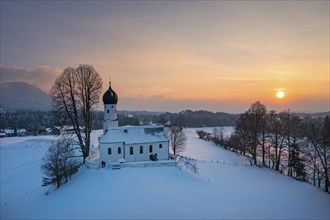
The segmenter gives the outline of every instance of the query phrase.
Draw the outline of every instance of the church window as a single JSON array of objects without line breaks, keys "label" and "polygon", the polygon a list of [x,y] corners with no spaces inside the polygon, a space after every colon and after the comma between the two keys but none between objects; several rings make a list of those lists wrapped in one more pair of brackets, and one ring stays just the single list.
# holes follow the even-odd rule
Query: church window
[{"label": "church window", "polygon": [[133,147],[131,145],[130,150],[130,155],[133,155]]},{"label": "church window", "polygon": [[149,152],[152,153],[153,151],[153,146],[151,145],[149,145]]},{"label": "church window", "polygon": [[162,148],[162,144],[159,144],[159,148]]},{"label": "church window", "polygon": [[118,154],[121,154],[121,147],[118,147]]},{"label": "church window", "polygon": [[143,146],[140,146],[140,154],[143,154]]},{"label": "church window", "polygon": [[109,110],[107,110],[108,115],[109,114]]},{"label": "church window", "polygon": [[108,148],[108,154],[111,155],[112,151],[111,153],[111,148]]}]

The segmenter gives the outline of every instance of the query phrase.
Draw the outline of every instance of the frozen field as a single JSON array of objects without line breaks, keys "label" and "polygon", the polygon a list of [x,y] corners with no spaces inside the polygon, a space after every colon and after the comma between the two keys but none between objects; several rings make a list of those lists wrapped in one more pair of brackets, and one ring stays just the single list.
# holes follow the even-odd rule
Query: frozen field
[{"label": "frozen field", "polygon": [[[198,139],[194,129],[185,130],[188,137],[187,147],[183,155],[198,159],[198,176],[178,167],[126,168],[119,170],[109,170],[105,169],[93,170],[82,167],[72,180],[58,189],[46,196],[47,188],[41,186],[41,177],[40,168],[41,160],[49,145],[56,137],[50,136],[24,137],[5,138],[0,139],[1,173],[0,183],[1,189],[1,219],[15,219],[19,218],[42,219],[84,219],[119,219],[123,218],[158,219],[176,219],[180,218],[191,219],[247,218],[252,219],[330,219],[330,195],[306,183],[301,182],[267,169],[245,166],[248,162],[244,157],[240,157],[233,153],[222,149],[210,143]],[[100,131],[93,132],[95,146]],[[229,132],[231,128],[225,128]]]}]

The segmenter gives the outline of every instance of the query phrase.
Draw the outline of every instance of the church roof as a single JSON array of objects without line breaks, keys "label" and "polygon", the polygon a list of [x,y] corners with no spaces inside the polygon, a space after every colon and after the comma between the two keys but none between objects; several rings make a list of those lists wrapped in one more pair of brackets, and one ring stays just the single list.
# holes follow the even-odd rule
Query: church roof
[{"label": "church roof", "polygon": [[109,84],[109,89],[104,93],[103,98],[103,103],[106,104],[117,104],[118,100],[118,97],[116,93],[111,87],[111,81]]},{"label": "church roof", "polygon": [[106,143],[116,143],[123,142],[126,144],[138,144],[159,142],[163,142],[168,141],[168,138],[163,126],[121,126],[123,127],[112,128],[108,128],[108,129],[104,135],[100,138],[99,143],[103,144]]}]

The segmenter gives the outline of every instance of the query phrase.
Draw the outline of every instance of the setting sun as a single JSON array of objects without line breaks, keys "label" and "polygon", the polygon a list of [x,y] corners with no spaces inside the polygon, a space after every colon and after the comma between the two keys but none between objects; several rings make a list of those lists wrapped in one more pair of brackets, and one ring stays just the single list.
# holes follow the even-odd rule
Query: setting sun
[{"label": "setting sun", "polygon": [[276,93],[276,97],[281,99],[284,98],[285,94],[283,91],[279,91]]}]

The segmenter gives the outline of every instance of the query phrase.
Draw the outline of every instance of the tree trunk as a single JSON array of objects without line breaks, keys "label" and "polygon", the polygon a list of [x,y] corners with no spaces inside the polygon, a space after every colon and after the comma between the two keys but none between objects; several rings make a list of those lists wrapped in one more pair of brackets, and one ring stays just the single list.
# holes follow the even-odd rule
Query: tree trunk
[{"label": "tree trunk", "polygon": [[327,169],[325,172],[325,191],[328,192],[329,192],[329,177],[327,173]]},{"label": "tree trunk", "polygon": [[257,151],[256,147],[254,148],[253,157],[254,165],[257,165],[257,152],[255,151]]},{"label": "tree trunk", "polygon": [[262,136],[262,165],[265,166],[265,132],[263,129]]},{"label": "tree trunk", "polygon": [[325,172],[325,191],[328,192],[329,192],[329,184],[330,182],[328,172],[329,174],[328,170],[327,161],[326,149],[325,151],[325,158],[324,156],[325,162],[324,170]]},{"label": "tree trunk", "polygon": [[321,188],[321,178],[319,172],[317,173],[318,179],[318,187]]}]

